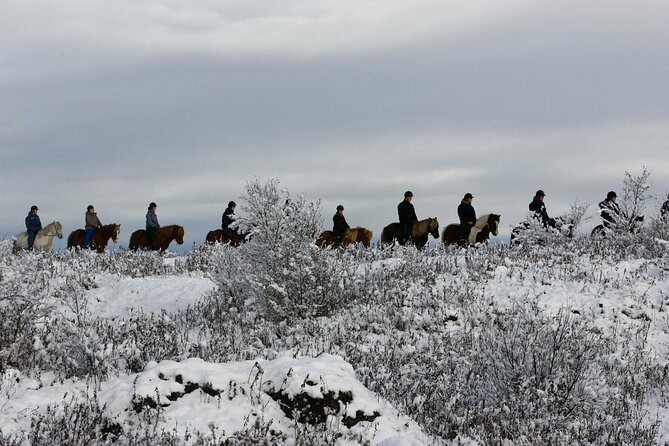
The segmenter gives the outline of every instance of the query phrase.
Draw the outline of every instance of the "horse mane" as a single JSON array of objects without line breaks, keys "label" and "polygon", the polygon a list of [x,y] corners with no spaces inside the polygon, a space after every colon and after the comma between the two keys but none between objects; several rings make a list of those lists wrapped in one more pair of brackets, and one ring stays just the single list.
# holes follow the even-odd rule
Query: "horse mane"
[{"label": "horse mane", "polygon": [[486,226],[489,218],[491,214],[486,214],[477,219],[476,223],[474,225],[475,228],[481,229]]}]

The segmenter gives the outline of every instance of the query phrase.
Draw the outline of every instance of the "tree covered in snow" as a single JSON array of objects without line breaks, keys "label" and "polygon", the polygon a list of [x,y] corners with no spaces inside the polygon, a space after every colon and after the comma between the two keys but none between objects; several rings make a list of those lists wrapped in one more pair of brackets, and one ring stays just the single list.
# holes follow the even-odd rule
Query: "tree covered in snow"
[{"label": "tree covered in snow", "polygon": [[332,252],[320,249],[314,245],[315,233],[321,225],[321,201],[310,201],[304,194],[294,196],[275,179],[262,182],[256,179],[248,183],[242,197],[242,216],[238,220],[240,227],[250,231],[250,241],[241,247],[238,260],[251,275],[243,278],[248,285],[248,290],[262,305],[269,316],[280,319],[316,316],[329,314],[342,305],[347,297],[346,289],[350,281],[350,273]]}]

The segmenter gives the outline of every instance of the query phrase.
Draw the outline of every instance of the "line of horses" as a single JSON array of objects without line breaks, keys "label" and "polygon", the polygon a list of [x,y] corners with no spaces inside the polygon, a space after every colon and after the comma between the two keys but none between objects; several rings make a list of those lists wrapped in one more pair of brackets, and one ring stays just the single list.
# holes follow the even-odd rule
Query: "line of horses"
[{"label": "line of horses", "polygon": [[[154,234],[150,244],[147,244],[146,230],[135,230],[131,235],[128,247],[131,250],[145,249],[163,251],[175,240],[179,245],[183,244],[185,232],[181,225],[169,225],[158,229]],[[88,246],[84,246],[85,229],[77,229],[70,234],[67,241],[67,248],[80,249],[87,248],[102,253],[110,240],[116,244],[119,239],[121,225],[114,223],[93,230],[93,234]],[[434,239],[439,239],[439,224],[437,218],[429,218],[413,223],[407,242],[421,249],[427,244],[430,234]],[[500,219],[499,214],[487,214],[478,219],[471,231],[468,243],[472,245],[486,242],[491,234],[497,236]],[[51,251],[54,237],[63,238],[63,230],[60,222],[54,221],[38,232],[33,244],[33,249],[39,251]],[[230,238],[223,231],[218,229],[209,231],[205,239],[208,244],[227,243],[236,247],[248,240],[250,234],[233,232]],[[363,227],[349,228],[341,241],[341,247],[359,243],[366,247],[370,246],[373,232]],[[384,227],[380,239],[381,245],[396,243],[402,243],[399,223],[395,222]],[[460,224],[449,224],[444,230],[441,236],[443,245],[462,244]],[[323,231],[315,240],[316,245],[323,248],[333,247],[335,239],[333,231]],[[13,253],[28,249],[28,232],[21,232],[14,237]]]},{"label": "line of horses", "polygon": [[[469,244],[473,246],[478,243],[485,243],[491,235],[497,236],[500,222],[500,215],[492,213],[481,216],[470,231],[469,239],[464,242],[461,238],[461,231],[460,224],[450,224],[442,231],[441,240],[444,245],[463,244]],[[421,249],[427,244],[430,235],[435,239],[439,239],[439,220],[431,217],[417,222],[412,225],[407,242]],[[361,243],[369,248],[373,232],[365,228],[358,227],[347,230],[345,235],[341,242],[342,247],[350,244]],[[402,243],[400,223],[394,222],[384,227],[380,237],[381,246],[395,243]],[[316,245],[323,247],[333,246],[335,234],[331,231],[323,231],[316,241]]]},{"label": "line of horses", "polygon": [[[132,232],[128,246],[130,250],[147,249],[165,251],[171,242],[176,241],[179,245],[183,244],[185,232],[183,227],[178,225],[169,225],[159,229],[154,233],[151,244],[147,244],[145,229]],[[114,243],[118,242],[121,228],[120,224],[115,223],[102,226],[93,230],[93,234],[88,245],[84,247],[85,229],[77,229],[70,234],[67,241],[67,248],[80,249],[88,248],[100,253],[104,252],[110,239]],[[54,237],[63,238],[63,230],[60,222],[54,221],[38,231],[33,244],[33,249],[37,251],[51,251]],[[13,250],[15,254],[22,250],[28,250],[28,233],[24,231],[14,236]]]}]

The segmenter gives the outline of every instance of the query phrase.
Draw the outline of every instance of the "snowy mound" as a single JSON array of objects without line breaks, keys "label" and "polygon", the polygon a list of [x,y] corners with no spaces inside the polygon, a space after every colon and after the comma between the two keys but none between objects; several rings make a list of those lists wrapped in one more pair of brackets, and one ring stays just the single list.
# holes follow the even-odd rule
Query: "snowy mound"
[{"label": "snowy mound", "polygon": [[[380,398],[357,381],[352,366],[339,357],[326,354],[313,358],[294,358],[288,353],[273,360],[245,361],[216,364],[193,358],[181,362],[167,361],[149,363],[143,372],[124,376],[101,383],[96,397],[111,425],[137,425],[148,419],[156,419],[156,429],[178,433],[181,438],[188,438],[188,432],[207,438],[217,434],[228,436],[254,425],[267,425],[277,438],[290,438],[297,425],[338,424],[343,437],[371,444],[422,444],[428,439],[414,421],[400,414],[386,401]],[[9,412],[21,415],[24,421],[29,421],[28,413],[47,403],[53,404],[73,396],[82,400],[91,397],[89,389],[75,382],[40,387],[30,380],[22,380],[16,371],[7,371],[4,376],[5,388],[13,381]]]}]

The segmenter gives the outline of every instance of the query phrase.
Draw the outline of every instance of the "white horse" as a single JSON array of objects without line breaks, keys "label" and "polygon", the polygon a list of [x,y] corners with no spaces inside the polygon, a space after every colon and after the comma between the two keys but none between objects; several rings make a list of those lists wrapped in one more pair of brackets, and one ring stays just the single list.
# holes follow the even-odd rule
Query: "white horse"
[{"label": "white horse", "polygon": [[[57,221],[54,221],[39,231],[38,232],[34,241],[33,246],[33,250],[51,251],[54,235],[62,239],[63,235],[63,231],[61,223]],[[28,233],[24,231],[14,236],[13,253],[15,254],[22,250],[28,250]]]}]

